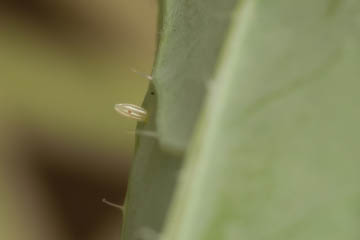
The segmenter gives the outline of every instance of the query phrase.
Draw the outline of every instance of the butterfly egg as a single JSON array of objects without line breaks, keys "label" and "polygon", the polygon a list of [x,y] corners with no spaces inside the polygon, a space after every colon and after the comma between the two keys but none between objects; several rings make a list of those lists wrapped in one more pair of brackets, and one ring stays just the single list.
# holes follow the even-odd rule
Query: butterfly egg
[{"label": "butterfly egg", "polygon": [[114,107],[117,112],[126,117],[139,121],[143,122],[147,120],[147,118],[148,114],[146,110],[139,106],[131,104],[116,104],[115,107]]}]

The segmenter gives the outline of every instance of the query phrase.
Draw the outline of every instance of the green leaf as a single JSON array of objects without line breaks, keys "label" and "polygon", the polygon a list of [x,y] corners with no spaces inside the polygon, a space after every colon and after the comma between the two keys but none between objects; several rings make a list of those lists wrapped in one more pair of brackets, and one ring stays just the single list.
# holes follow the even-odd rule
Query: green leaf
[{"label": "green leaf", "polygon": [[168,208],[175,186],[178,174],[182,164],[183,155],[190,140],[195,122],[201,109],[202,104],[207,88],[206,82],[210,81],[217,58],[225,37],[225,33],[230,20],[229,15],[236,0],[221,2],[214,0],[205,2],[201,0],[167,0],[161,2],[160,10],[158,49],[152,77],[153,79],[144,102],[144,107],[149,113],[149,122],[138,125],[138,142],[127,194],[122,239],[129,240],[141,238],[147,240],[157,235],[161,231]]},{"label": "green leaf", "polygon": [[283,0],[248,0],[239,2],[233,13],[228,35],[223,47],[223,53],[217,65],[214,84],[207,97],[206,106],[196,129],[196,135],[191,146],[162,240],[272,239],[276,240],[341,239],[354,240],[360,237],[359,222],[360,180],[359,113],[360,96],[358,92],[360,71],[360,1],[310,0],[295,1]]},{"label": "green leaf", "polygon": [[159,45],[153,73],[155,87],[158,95],[157,123],[160,145],[167,151],[180,152],[184,151],[192,135],[194,125],[200,111],[207,88],[207,83],[211,81],[215,65],[218,60],[219,53],[226,35],[232,9],[237,1],[235,0],[220,1],[216,0],[163,0],[161,7],[161,16]]},{"label": "green leaf", "polygon": [[[153,235],[157,235],[162,226],[175,185],[182,158],[163,151],[159,146],[155,130],[156,129],[154,117],[150,117],[150,121],[145,124],[139,124],[138,129],[138,134],[137,149],[135,158],[133,162],[131,174],[126,199],[124,217],[124,223],[122,229],[122,239],[143,239],[147,240],[151,239]],[[156,106],[156,97],[149,93],[145,101],[144,106],[150,115],[153,116]],[[150,91],[154,91],[152,88]]]}]

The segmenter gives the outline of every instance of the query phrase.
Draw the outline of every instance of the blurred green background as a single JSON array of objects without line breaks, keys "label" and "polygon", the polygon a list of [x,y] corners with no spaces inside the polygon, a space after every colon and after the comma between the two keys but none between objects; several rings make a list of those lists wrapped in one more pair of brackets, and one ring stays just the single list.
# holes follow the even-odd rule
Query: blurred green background
[{"label": "blurred green background", "polygon": [[141,104],[148,84],[147,80],[132,72],[132,68],[146,73],[150,73],[155,51],[157,0],[119,0],[115,1],[105,0],[72,1],[68,0],[0,0],[0,191],[0,239],[23,240],[61,239],[66,240],[105,240],[120,239],[122,213],[116,209],[103,204],[100,200],[104,197],[113,202],[122,204],[124,197],[131,158],[133,154],[135,122],[118,115],[113,109],[114,104],[119,103]]}]

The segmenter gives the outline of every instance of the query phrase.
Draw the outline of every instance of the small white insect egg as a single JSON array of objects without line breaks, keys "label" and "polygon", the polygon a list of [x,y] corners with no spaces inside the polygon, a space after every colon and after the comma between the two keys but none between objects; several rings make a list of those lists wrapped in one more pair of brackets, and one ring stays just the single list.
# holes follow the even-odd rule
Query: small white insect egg
[{"label": "small white insect egg", "polygon": [[126,117],[139,121],[143,122],[147,120],[148,115],[147,111],[143,108],[139,106],[131,104],[116,104],[115,107],[114,107],[117,112]]}]

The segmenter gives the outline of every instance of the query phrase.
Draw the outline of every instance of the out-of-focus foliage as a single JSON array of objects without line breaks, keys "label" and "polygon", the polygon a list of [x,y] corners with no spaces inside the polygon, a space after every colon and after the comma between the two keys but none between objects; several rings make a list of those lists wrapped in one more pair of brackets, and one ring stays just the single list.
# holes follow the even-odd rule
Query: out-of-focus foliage
[{"label": "out-of-focus foliage", "polygon": [[[107,146],[119,147],[119,144],[129,150],[132,145],[126,130],[131,130],[136,124],[119,117],[114,117],[115,113],[111,110],[115,102],[131,102],[137,104],[141,102],[143,93],[147,84],[146,80],[133,73],[130,69],[134,68],[144,71],[150,71],[155,34],[148,31],[149,25],[144,25],[144,15],[141,19],[121,14],[131,10],[132,5],[123,3],[123,7],[128,7],[122,10],[121,5],[108,3],[111,7],[104,3],[97,3],[102,11],[96,17],[100,19],[106,17],[105,9],[121,9],[106,18],[113,21],[110,27],[104,19],[98,26],[89,20],[95,21],[90,13],[86,15],[84,11],[94,11],[95,6],[77,10],[90,18],[86,23],[78,24],[79,29],[72,29],[73,26],[54,26],[54,29],[45,28],[25,19],[20,19],[7,17],[1,24],[1,35],[0,42],[1,88],[0,92],[2,116],[33,122],[59,134],[73,134],[74,138]],[[101,31],[91,29],[102,25],[109,28]],[[82,30],[86,25],[91,30]],[[145,11],[146,6],[142,6],[140,10]],[[138,6],[132,11],[139,11]],[[154,30],[153,24],[149,29]],[[148,7],[155,7],[148,3]],[[59,33],[56,28],[60,28]],[[120,30],[112,29],[116,27]],[[70,32],[66,32],[67,27]]]},{"label": "out-of-focus foliage", "polygon": [[[0,10],[0,131],[0,173],[2,197],[0,203],[0,239],[12,239],[16,240],[31,239],[118,239],[120,233],[119,222],[122,216],[101,203],[101,197],[122,196],[126,182],[129,160],[133,150],[135,123],[116,114],[113,109],[114,103],[125,102],[141,104],[148,81],[132,72],[131,67],[147,73],[151,68],[155,45],[156,1],[110,1],[94,0],[83,2],[72,1],[10,0],[2,0]],[[99,214],[106,211],[116,214],[118,220],[101,218]],[[70,235],[67,228],[78,235]],[[99,225],[92,225],[96,220]],[[89,226],[82,226],[82,221]]]}]

